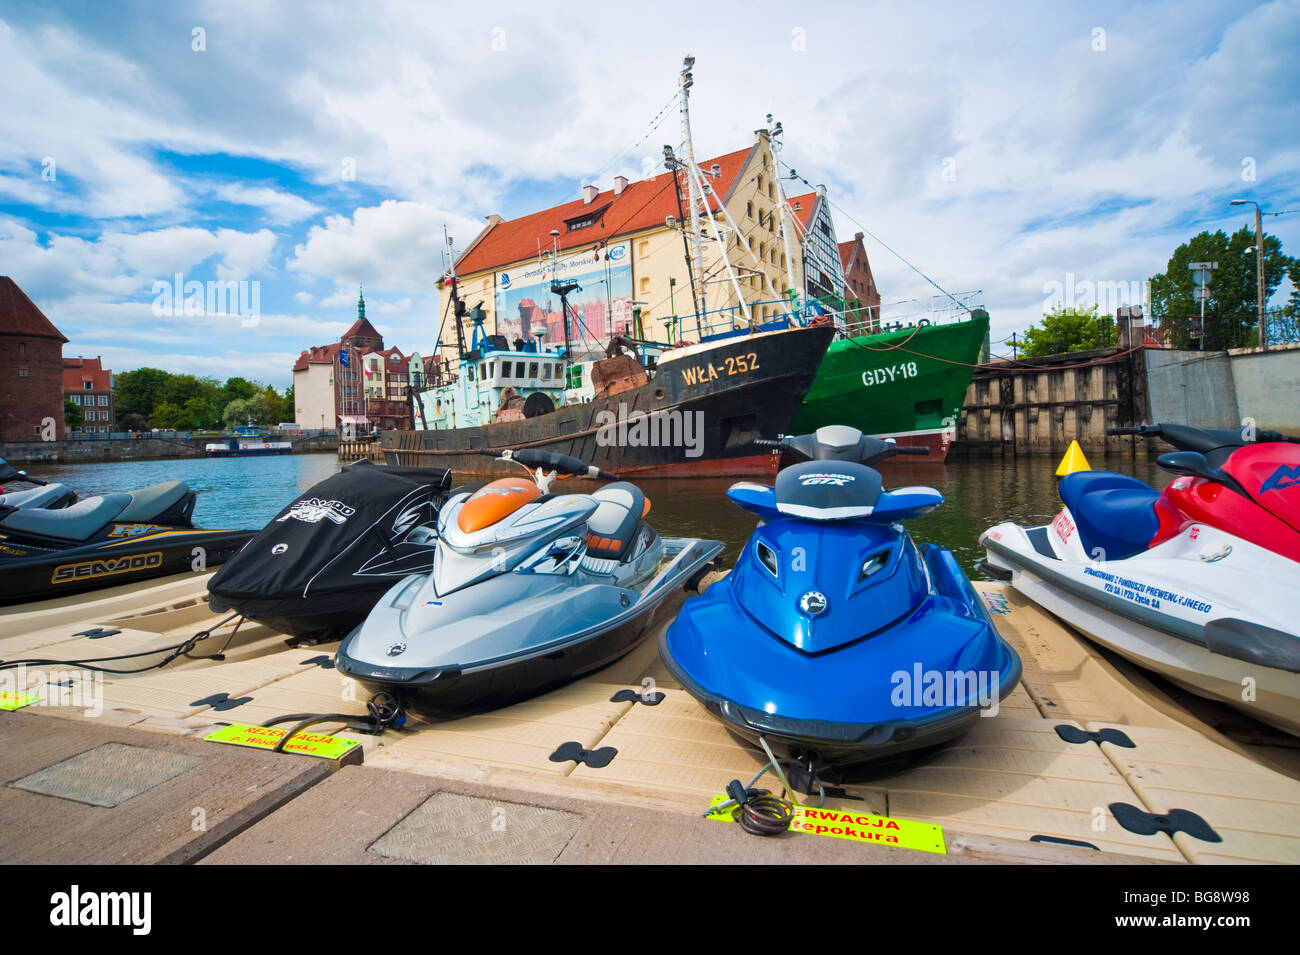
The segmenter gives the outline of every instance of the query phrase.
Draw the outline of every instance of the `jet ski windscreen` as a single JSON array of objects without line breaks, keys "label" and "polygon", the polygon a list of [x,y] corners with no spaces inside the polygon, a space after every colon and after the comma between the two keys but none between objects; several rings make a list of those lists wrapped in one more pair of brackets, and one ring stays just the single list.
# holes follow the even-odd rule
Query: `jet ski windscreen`
[{"label": "jet ski windscreen", "polygon": [[393,583],[410,574],[431,572],[435,550],[437,513],[450,486],[450,470],[377,466],[363,460],[322,481],[288,505],[232,559],[225,563],[209,582],[209,603],[218,613],[232,608],[282,631],[301,635],[339,628],[366,612]]}]

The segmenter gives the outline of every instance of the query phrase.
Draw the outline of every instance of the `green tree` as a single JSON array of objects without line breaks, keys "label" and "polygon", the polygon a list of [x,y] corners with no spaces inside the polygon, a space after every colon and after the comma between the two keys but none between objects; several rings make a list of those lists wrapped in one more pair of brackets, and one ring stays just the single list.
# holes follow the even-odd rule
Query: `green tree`
[{"label": "green tree", "polygon": [[81,406],[76,404],[69,399],[65,397],[64,408],[64,412],[65,424],[69,430],[75,430],[81,428],[84,422],[84,412]]},{"label": "green tree", "polygon": [[246,425],[251,417],[254,425],[268,427],[272,424],[271,420],[271,410],[263,394],[258,394],[249,398],[233,400],[227,404],[223,412],[223,419],[227,427],[231,428]]},{"label": "green tree", "polygon": [[1094,305],[1087,309],[1058,306],[1044,315],[1041,326],[1032,326],[1024,332],[1025,345],[1019,350],[1021,357],[1030,358],[1102,348],[1113,347],[1116,341],[1116,333],[1113,321],[1107,316],[1098,314],[1098,306]]},{"label": "green tree", "polygon": [[151,418],[151,426],[157,428],[183,430],[189,427],[184,410],[172,402],[163,402],[156,407]]},{"label": "green tree", "polygon": [[226,381],[222,388],[222,407],[234,400],[251,398],[263,391],[260,385],[241,377],[232,377]]},{"label": "green tree", "polygon": [[[1193,262],[1218,262],[1209,282],[1210,297],[1205,303],[1205,317],[1201,347],[1212,350],[1249,346],[1258,343],[1257,273],[1254,230],[1249,227],[1243,227],[1230,236],[1222,231],[1200,233],[1176,249],[1167,264],[1166,271],[1152,277],[1150,284],[1152,311],[1174,347],[1188,348],[1193,346],[1193,319],[1199,319],[1201,304],[1194,298],[1195,280],[1189,264]],[[1283,254],[1280,240],[1266,233],[1263,238],[1265,257],[1265,302],[1277,288],[1292,261]]]},{"label": "green tree", "polygon": [[146,420],[150,420],[155,408],[163,399],[163,391],[172,375],[158,368],[146,367],[120,373],[115,376],[115,410],[120,422],[130,415],[137,415]]},{"label": "green tree", "polygon": [[1287,267],[1287,275],[1291,285],[1291,291],[1283,313],[1290,318],[1300,318],[1300,258],[1290,258]]},{"label": "green tree", "polygon": [[186,402],[183,408],[183,415],[186,428],[213,428],[220,422],[220,416],[215,413],[209,400],[201,397],[193,397]]}]

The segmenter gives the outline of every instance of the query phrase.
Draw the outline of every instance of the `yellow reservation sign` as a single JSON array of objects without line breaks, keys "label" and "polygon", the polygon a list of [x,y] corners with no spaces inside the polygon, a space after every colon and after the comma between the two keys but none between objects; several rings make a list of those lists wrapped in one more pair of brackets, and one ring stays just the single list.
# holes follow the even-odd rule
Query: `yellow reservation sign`
[{"label": "yellow reservation sign", "polygon": [[[942,829],[939,825],[871,814],[863,811],[808,807],[795,805],[790,830],[866,844],[891,846],[941,854],[947,854]],[[728,822],[734,821],[731,807],[711,814],[706,818]],[[716,795],[710,805],[716,805],[728,799],[727,795]]]},{"label": "yellow reservation sign", "polygon": [[[274,748],[288,731],[272,727],[233,724],[221,728],[204,738],[209,741],[269,749]],[[294,735],[282,751],[332,759],[340,757],[358,745],[358,741],[307,732],[301,732]]]}]

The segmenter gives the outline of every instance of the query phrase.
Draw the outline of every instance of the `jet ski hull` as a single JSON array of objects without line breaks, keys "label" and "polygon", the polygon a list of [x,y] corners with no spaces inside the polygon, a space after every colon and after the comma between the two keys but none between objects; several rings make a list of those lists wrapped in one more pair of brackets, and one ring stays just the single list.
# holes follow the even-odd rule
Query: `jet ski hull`
[{"label": "jet ski hull", "polygon": [[1258,720],[1300,736],[1300,637],[1287,630],[1283,611],[1300,573],[1296,564],[1210,526],[1189,525],[1178,536],[1132,558],[1108,562],[1080,560],[1055,529],[1073,526],[1067,509],[1056,525],[1027,529],[1008,523],[989,529],[981,538],[991,568],[1008,576],[1012,587],[1098,644],[1202,697],[1222,702]]},{"label": "jet ski hull", "polygon": [[[813,653],[803,652],[769,630],[772,621],[751,618],[753,589],[740,579],[744,566],[690,602],[660,640],[661,657],[672,676],[735,734],[755,744],[761,735],[778,753],[810,758],[820,766],[860,763],[941,745],[964,733],[982,714],[993,715],[999,702],[1015,688],[1021,674],[1021,659],[997,633],[980,599],[947,550],[929,545],[922,554],[935,589],[904,614],[849,643]],[[933,700],[923,688],[939,688]]]},{"label": "jet ski hull", "polygon": [[620,625],[594,635],[579,636],[510,658],[470,666],[432,669],[387,667],[363,663],[340,651],[337,660],[338,671],[359,680],[369,691],[395,693],[420,712],[435,714],[453,713],[458,714],[494,709],[549,691],[613,663],[634,649],[676,608],[666,600]]},{"label": "jet ski hull", "polygon": [[[30,545],[0,545],[0,606],[48,599],[185,572],[201,572],[223,563],[239,551],[255,535],[253,530],[209,530],[190,528],[164,529],[125,540],[101,541],[81,546],[53,550]],[[19,549],[26,553],[10,554]]]},{"label": "jet ski hull", "polygon": [[439,597],[430,577],[415,575],[396,585],[340,646],[336,659],[339,671],[358,680],[371,691],[395,693],[419,711],[441,713],[493,709],[551,689],[612,663],[634,648],[677,608],[676,594],[723,549],[719,541],[663,539],[663,554],[651,550],[641,582],[616,585],[609,576],[579,568],[570,575],[506,573]]}]

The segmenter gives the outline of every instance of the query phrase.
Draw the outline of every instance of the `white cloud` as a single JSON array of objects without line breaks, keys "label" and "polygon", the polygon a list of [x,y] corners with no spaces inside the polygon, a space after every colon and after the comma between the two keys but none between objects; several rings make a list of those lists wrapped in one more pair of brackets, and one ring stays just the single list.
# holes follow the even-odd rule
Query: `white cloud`
[{"label": "white cloud", "polygon": [[[1246,221],[1221,203],[1233,190],[1295,203],[1300,151],[1294,140],[1300,8],[1293,0],[1246,7],[1201,1],[1035,7],[1006,4],[945,13],[898,5],[801,8],[760,0],[743,11],[670,1],[651,16],[632,8],[554,10],[523,3],[438,10],[396,0],[365,10],[294,9],[249,0],[212,6],[163,8],[132,21],[94,5],[71,17],[36,6],[7,11],[0,25],[0,84],[10,91],[0,145],[0,194],[39,209],[109,219],[99,239],[62,234],[38,241],[29,224],[0,221],[5,269],[46,296],[113,302],[151,280],[211,259],[226,278],[265,273],[286,289],[281,309],[314,304],[294,283],[335,289],[315,303],[319,322],[346,321],[362,281],[405,348],[432,342],[432,285],[443,268],[443,222],[464,247],[490,212],[518,214],[567,198],[555,178],[576,186],[598,167],[632,173],[679,136],[675,109],[653,133],[646,123],[669,99],[686,45],[698,58],[692,102],[696,143],[704,156],[747,146],[770,110],[788,129],[785,159],[946,288],[983,288],[998,339],[1037,316],[1044,283],[1070,272],[1099,280],[1147,278],[1192,232]],[[206,184],[150,160],[157,148],[187,155],[220,152],[278,163],[338,191],[309,199],[261,182]],[[203,227],[202,202],[214,194],[262,211],[270,225],[294,227],[279,247],[270,231],[232,233]],[[925,281],[868,239],[873,267],[886,300],[932,295]],[[1300,216],[1269,221],[1290,252],[1300,250]],[[190,50],[190,28],[207,27],[207,52]],[[40,162],[48,154],[59,163],[55,182],[40,180]],[[1242,181],[1242,157],[1256,159],[1259,181]],[[1106,28],[1106,49],[1093,50],[1092,30]],[[347,158],[355,163],[355,184],[339,175]],[[955,160],[956,180],[942,178],[941,162]],[[841,239],[857,229],[840,215]]]},{"label": "white cloud", "polygon": [[225,183],[216,187],[215,192],[218,197],[229,202],[255,207],[261,210],[272,223],[290,224],[315,216],[321,211],[320,207],[293,194],[267,187],[247,186],[236,183]]},{"label": "white cloud", "polygon": [[352,217],[328,216],[323,225],[312,226],[305,242],[295,247],[293,257],[285,264],[289,270],[336,281],[340,287],[334,295],[321,301],[323,306],[343,305],[344,288],[363,284],[379,288],[428,293],[445,268],[443,230],[445,224],[463,248],[482,226],[426,203],[387,200],[375,207],[358,208]]}]

